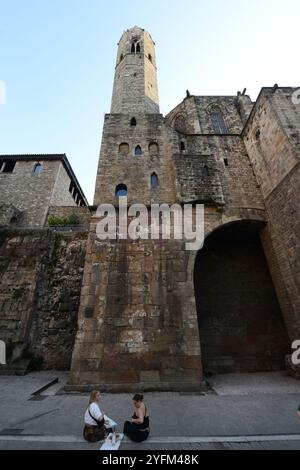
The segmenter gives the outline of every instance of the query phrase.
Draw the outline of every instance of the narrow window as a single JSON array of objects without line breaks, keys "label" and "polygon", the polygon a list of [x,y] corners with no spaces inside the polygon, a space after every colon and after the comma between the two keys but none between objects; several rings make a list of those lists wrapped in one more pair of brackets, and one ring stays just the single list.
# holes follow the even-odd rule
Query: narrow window
[{"label": "narrow window", "polygon": [[128,193],[127,186],[123,184],[119,184],[116,188],[116,189],[115,193],[116,197],[123,197],[128,195]]},{"label": "narrow window", "polygon": [[136,53],[140,53],[141,52],[140,43],[137,43],[136,46]]},{"label": "narrow window", "polygon": [[12,173],[14,170],[16,163],[16,161],[14,160],[9,160],[5,162],[4,163],[4,168],[2,169],[2,173]]},{"label": "narrow window", "polygon": [[227,168],[229,165],[229,163],[227,158],[225,158],[224,160],[224,164]]},{"label": "narrow window", "polygon": [[136,51],[136,44],[137,43],[133,42],[131,48],[131,53],[135,53]]},{"label": "narrow window", "polygon": [[142,150],[140,146],[138,145],[135,149],[135,156],[141,156],[142,154]]},{"label": "narrow window", "polygon": [[130,126],[135,127],[137,124],[137,122],[135,118],[134,117],[131,119]]},{"label": "narrow window", "polygon": [[156,173],[152,173],[151,178],[151,187],[153,190],[157,189],[157,188],[159,185],[158,177]]},{"label": "narrow window", "polygon": [[35,175],[39,175],[42,171],[42,165],[40,163],[36,163],[38,164],[35,164],[33,172]]},{"label": "narrow window", "polygon": [[208,177],[209,175],[209,170],[207,165],[206,164],[203,168],[202,175],[204,177]]},{"label": "narrow window", "polygon": [[151,54],[148,54],[148,58],[150,61],[151,62],[152,62],[152,58]]},{"label": "narrow window", "polygon": [[213,111],[210,115],[213,129],[216,134],[224,134],[228,133],[228,130],[225,123],[222,113],[217,111]]},{"label": "narrow window", "polygon": [[185,151],[186,150],[186,146],[184,141],[181,141],[180,144],[180,149],[181,151]]},{"label": "narrow window", "polygon": [[124,57],[122,53],[120,57],[120,63],[122,61]]}]

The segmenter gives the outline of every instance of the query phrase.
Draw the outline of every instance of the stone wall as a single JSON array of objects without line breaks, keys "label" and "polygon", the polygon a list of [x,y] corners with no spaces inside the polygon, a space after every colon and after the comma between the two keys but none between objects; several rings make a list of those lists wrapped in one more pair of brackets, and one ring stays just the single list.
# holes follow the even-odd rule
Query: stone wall
[{"label": "stone wall", "polygon": [[51,216],[68,219],[71,216],[76,215],[80,221],[79,226],[82,227],[88,228],[90,222],[91,214],[89,207],[71,206],[51,206],[48,212],[46,222],[47,227],[48,225],[48,217]]},{"label": "stone wall", "polygon": [[5,341],[13,353],[11,360],[27,355],[44,358],[44,368],[69,369],[72,351],[77,325],[77,319],[85,253],[87,234],[56,234],[44,230],[27,232],[21,231],[0,231],[0,339]]},{"label": "stone wall", "polygon": [[50,204],[55,183],[61,163],[58,161],[42,161],[43,167],[42,171],[39,175],[32,173],[36,162],[32,161],[26,161],[18,160],[13,173],[0,173],[0,200],[3,202],[13,204],[17,209],[23,213],[22,222],[24,226],[42,227],[44,224],[48,208]]},{"label": "stone wall", "polygon": [[[119,44],[113,90],[111,110],[112,114],[121,113],[159,113],[159,104],[155,50],[155,46],[150,34],[139,28],[134,28],[127,31],[123,34]],[[131,48],[133,40],[139,40],[140,53],[131,53]]]},{"label": "stone wall", "polygon": [[299,242],[300,236],[299,214],[300,210],[300,173],[299,160],[300,138],[300,106],[292,103],[292,94],[297,89],[289,88],[281,89],[263,89],[244,132],[244,139],[254,171],[261,186],[266,208],[266,215],[269,222],[268,226],[262,235],[262,240],[271,270],[272,275],[291,340],[300,338],[300,285],[299,280],[300,246]]},{"label": "stone wall", "polygon": [[241,114],[240,105],[236,96],[192,96],[187,98],[169,113],[166,117],[169,123],[174,127],[176,127],[176,118],[180,115],[185,122],[185,128],[182,126],[181,132],[188,134],[215,134],[212,124],[210,114],[213,108],[217,108],[223,116],[227,131],[228,134],[240,134],[243,129],[243,125],[242,118],[245,114]]},{"label": "stone wall", "polygon": [[[178,149],[178,138],[175,132],[165,122],[161,115],[143,115],[139,114],[135,116],[138,124],[134,127],[130,127],[130,115],[115,114],[106,116],[104,124],[103,136],[96,183],[94,204],[107,203],[118,204],[118,199],[114,196],[117,184],[125,184],[128,189],[128,203],[143,203],[148,204],[161,202],[171,203],[176,201],[173,155]],[[154,171],[157,175],[159,184],[156,190],[151,189],[151,175]],[[142,150],[142,155],[136,157],[135,148],[139,145]],[[149,147],[153,143],[157,145],[157,152],[152,153]],[[120,144],[128,143],[128,150],[124,151]]]},{"label": "stone wall", "polygon": [[192,277],[188,272],[189,254],[180,241],[132,241],[100,242],[96,240],[95,229],[97,219],[93,219],[88,245],[79,313],[78,331],[73,356],[70,383],[71,388],[81,389],[89,388],[94,384],[99,384],[105,390],[168,390],[177,389],[186,390],[199,389],[202,379],[199,338]]},{"label": "stone wall", "polygon": [[[0,203],[13,205],[20,214],[18,225],[25,227],[43,227],[45,223],[49,206],[72,206],[77,207],[72,196],[69,191],[70,181],[70,177],[67,173],[61,160],[44,160],[41,158],[35,162],[32,158],[27,160],[26,158],[18,160],[16,155],[16,164],[13,173],[0,173]],[[42,163],[42,170],[39,174],[35,174],[33,170],[37,162]]]},{"label": "stone wall", "polygon": [[50,202],[51,206],[72,206],[76,207],[77,206],[72,195],[69,190],[70,182],[70,177],[66,171],[62,163],[59,168],[57,176],[53,190],[51,200]]}]

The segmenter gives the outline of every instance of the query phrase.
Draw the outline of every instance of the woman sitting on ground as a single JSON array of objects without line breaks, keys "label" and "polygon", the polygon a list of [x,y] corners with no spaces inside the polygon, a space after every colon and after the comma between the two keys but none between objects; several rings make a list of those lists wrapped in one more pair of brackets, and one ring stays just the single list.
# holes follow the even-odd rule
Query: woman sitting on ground
[{"label": "woman sitting on ground", "polygon": [[124,425],[124,434],[128,436],[131,440],[137,442],[141,442],[147,439],[149,435],[150,431],[149,426],[149,415],[147,411],[147,408],[143,402],[143,395],[137,394],[133,397],[134,409],[134,414],[131,421],[126,421]]},{"label": "woman sitting on ground", "polygon": [[98,391],[92,391],[90,397],[89,405],[85,413],[84,421],[85,425],[83,435],[86,441],[91,442],[97,442],[103,440],[105,436],[105,424],[104,413],[102,413],[100,408],[99,403],[101,399],[101,393]]}]

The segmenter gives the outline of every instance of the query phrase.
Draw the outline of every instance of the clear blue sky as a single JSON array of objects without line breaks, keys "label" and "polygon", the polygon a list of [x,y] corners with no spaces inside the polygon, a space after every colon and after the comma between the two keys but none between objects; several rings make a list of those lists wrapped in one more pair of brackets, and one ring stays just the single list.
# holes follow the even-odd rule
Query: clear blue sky
[{"label": "clear blue sky", "polygon": [[246,87],[254,101],[262,86],[271,86],[276,82],[283,86],[300,86],[299,32],[300,0],[148,0],[0,0],[0,79],[6,83],[6,105],[0,105],[0,153],[66,153],[88,199],[92,204],[104,113],[109,112],[117,47],[120,36],[125,29],[137,25],[149,30],[157,45],[157,55],[161,110],[165,115],[184,98],[187,88],[193,94],[233,94]]}]

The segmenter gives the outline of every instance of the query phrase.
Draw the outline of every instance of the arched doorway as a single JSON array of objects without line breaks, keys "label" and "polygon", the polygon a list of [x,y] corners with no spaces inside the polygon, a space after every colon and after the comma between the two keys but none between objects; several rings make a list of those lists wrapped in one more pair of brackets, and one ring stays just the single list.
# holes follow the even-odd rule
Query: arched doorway
[{"label": "arched doorway", "polygon": [[289,341],[272,281],[259,236],[261,225],[249,221],[233,223],[216,230],[206,240],[204,248],[197,254],[194,271],[194,282],[204,373],[219,373],[266,371],[284,369],[284,357],[289,351]]}]

